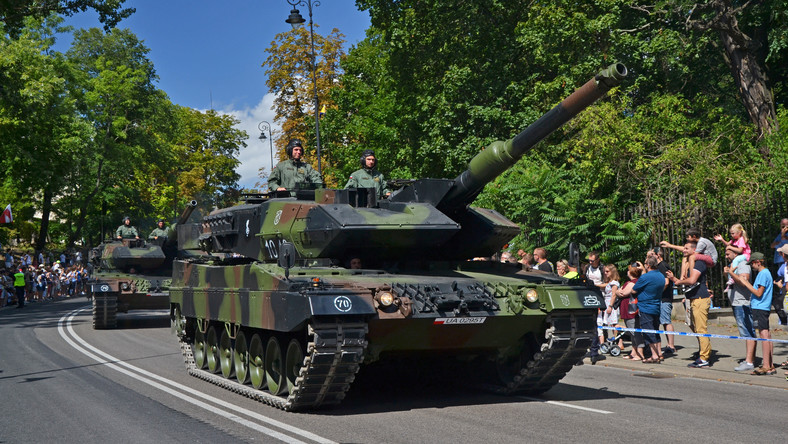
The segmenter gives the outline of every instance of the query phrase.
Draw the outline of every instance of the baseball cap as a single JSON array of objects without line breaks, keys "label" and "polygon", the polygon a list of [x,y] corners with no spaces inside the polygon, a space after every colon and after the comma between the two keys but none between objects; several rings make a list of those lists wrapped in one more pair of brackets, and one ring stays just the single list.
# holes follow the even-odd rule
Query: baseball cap
[{"label": "baseball cap", "polygon": [[786,244],[777,249],[777,252],[785,254],[788,254],[788,244]]},{"label": "baseball cap", "polygon": [[765,257],[763,253],[758,252],[755,252],[751,253],[749,261],[747,262],[748,264],[754,261],[765,261]]}]

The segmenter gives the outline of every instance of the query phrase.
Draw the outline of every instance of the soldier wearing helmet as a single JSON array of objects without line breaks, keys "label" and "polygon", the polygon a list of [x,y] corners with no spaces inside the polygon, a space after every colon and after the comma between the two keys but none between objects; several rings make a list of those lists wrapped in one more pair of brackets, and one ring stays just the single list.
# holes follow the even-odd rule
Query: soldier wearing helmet
[{"label": "soldier wearing helmet", "polygon": [[148,237],[149,240],[157,240],[162,239],[164,242],[168,238],[169,232],[168,228],[165,225],[164,219],[159,219],[157,223],[157,227],[152,231]]},{"label": "soldier wearing helmet", "polygon": [[116,239],[139,239],[139,235],[137,229],[131,225],[130,218],[126,215],[123,220],[123,224],[118,227],[116,231]]},{"label": "soldier wearing helmet", "polygon": [[362,168],[352,173],[345,187],[346,188],[375,188],[378,198],[390,195],[390,192],[387,187],[383,174],[376,169],[377,161],[374,150],[367,149],[361,154],[360,162]]},{"label": "soldier wearing helmet", "polygon": [[272,171],[268,181],[269,190],[274,191],[294,190],[297,184],[302,183],[310,184],[319,187],[323,187],[323,181],[319,173],[309,164],[302,161],[304,150],[300,139],[292,139],[288,144],[286,150],[289,159],[279,162]]}]

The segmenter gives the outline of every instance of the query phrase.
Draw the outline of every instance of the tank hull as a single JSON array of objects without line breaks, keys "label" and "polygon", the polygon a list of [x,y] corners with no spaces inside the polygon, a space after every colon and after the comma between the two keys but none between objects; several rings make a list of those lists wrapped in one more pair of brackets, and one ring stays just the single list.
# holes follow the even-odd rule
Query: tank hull
[{"label": "tank hull", "polygon": [[[485,270],[463,270],[461,266],[422,274],[391,274],[376,270],[350,270],[334,267],[291,268],[289,280],[285,278],[285,270],[273,264],[214,265],[176,261],[169,295],[173,328],[180,338],[190,373],[221,385],[235,384],[234,389],[286,410],[302,410],[340,402],[360,366],[389,358],[424,355],[448,357],[464,363],[475,362],[473,373],[483,385],[502,393],[539,393],[550,388],[583,356],[596,332],[596,312],[603,302],[598,290],[557,281],[549,275],[492,264]],[[290,386],[279,394],[233,375],[238,365],[245,376],[256,353],[250,353],[254,336],[263,342],[260,365],[264,372],[269,340],[275,339],[272,353],[290,365],[292,378],[274,382],[273,387]],[[342,374],[341,383],[322,383],[336,392],[331,397],[302,399],[299,384],[309,384],[303,376],[315,371],[316,349],[323,338],[315,336],[317,331],[336,340],[347,340],[346,349],[334,343],[335,358],[323,369],[325,374]],[[393,295],[393,303],[385,306],[380,299],[385,292]],[[238,348],[247,355],[238,362],[222,356],[235,356]],[[539,297],[530,303],[524,297],[530,289]],[[284,364],[282,369],[268,368],[271,374],[286,374]]]}]

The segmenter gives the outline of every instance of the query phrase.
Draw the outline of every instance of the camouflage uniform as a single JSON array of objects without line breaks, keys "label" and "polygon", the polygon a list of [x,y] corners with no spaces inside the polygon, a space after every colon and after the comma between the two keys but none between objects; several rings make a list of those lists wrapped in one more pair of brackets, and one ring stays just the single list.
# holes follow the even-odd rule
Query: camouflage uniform
[{"label": "camouflage uniform", "polygon": [[279,162],[276,166],[269,177],[268,183],[269,189],[273,191],[280,187],[290,190],[294,189],[296,184],[303,182],[310,183],[322,187],[323,183],[320,175],[309,163],[289,159]]},{"label": "camouflage uniform", "polygon": [[169,230],[167,227],[163,228],[159,228],[157,227],[152,231],[148,237],[148,239],[154,239],[157,237],[162,237],[167,238],[169,234]]},{"label": "camouflage uniform", "polygon": [[352,173],[345,187],[346,188],[375,188],[379,198],[381,198],[389,192],[383,174],[375,169],[368,169],[362,168]]},{"label": "camouflage uniform", "polygon": [[116,238],[120,237],[124,239],[133,239],[139,236],[137,229],[132,225],[127,226],[124,224],[117,228],[116,233]]}]

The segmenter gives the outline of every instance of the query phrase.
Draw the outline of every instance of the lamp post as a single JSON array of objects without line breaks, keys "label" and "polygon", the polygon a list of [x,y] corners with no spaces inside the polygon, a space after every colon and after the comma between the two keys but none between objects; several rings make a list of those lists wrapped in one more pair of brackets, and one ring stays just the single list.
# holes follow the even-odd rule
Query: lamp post
[{"label": "lamp post", "polygon": [[[258,128],[261,132],[260,137],[259,135],[259,140],[263,141],[267,139],[269,140],[269,145],[271,164],[271,171],[269,171],[269,175],[274,168],[273,159],[272,136],[271,129],[271,124],[266,121],[262,121],[258,124]],[[268,130],[268,136],[264,133]]]},{"label": "lamp post", "polygon": [[316,146],[318,161],[318,172],[322,175],[321,160],[321,150],[319,120],[319,102],[317,90],[316,69],[316,56],[314,42],[314,36],[312,14],[313,8],[320,5],[320,0],[286,0],[293,8],[286,22],[290,24],[294,29],[302,25],[306,21],[301,15],[299,10],[294,7],[298,5],[307,7],[309,12],[309,16],[312,68],[313,79],[314,101],[315,126],[316,136]]}]

